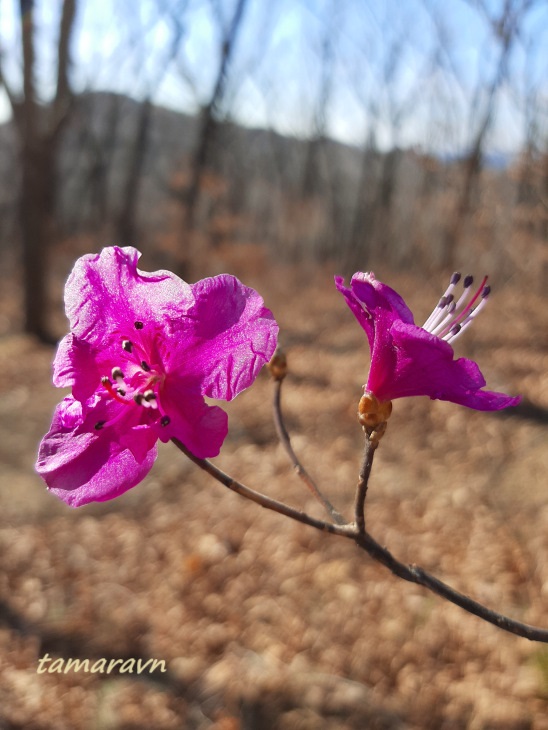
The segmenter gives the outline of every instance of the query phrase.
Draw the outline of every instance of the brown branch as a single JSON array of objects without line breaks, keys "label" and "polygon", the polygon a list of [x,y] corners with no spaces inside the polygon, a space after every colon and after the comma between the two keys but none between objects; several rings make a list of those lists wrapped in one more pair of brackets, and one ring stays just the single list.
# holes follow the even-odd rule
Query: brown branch
[{"label": "brown branch", "polygon": [[364,508],[370,474],[376,449],[378,445],[378,441],[372,438],[366,433],[365,445],[363,458],[360,470],[358,483],[356,491],[355,504],[355,520],[357,528],[360,534],[365,534],[365,519]]},{"label": "brown branch", "polygon": [[460,593],[416,565],[407,565],[397,560],[390,552],[375,541],[366,531],[365,533],[355,538],[357,544],[373,558],[387,567],[393,574],[402,579],[422,586],[470,613],[510,633],[535,641],[548,643],[548,630],[522,623],[490,609],[469,597]]},{"label": "brown branch", "polygon": [[244,485],[231,477],[207,460],[196,457],[177,439],[173,437],[172,441],[178,449],[184,453],[188,458],[222,484],[229,489],[265,508],[271,510],[319,530],[334,534],[353,537],[356,533],[354,524],[338,525],[322,521],[286,504],[258,492]]},{"label": "brown branch", "polygon": [[489,609],[466,595],[460,593],[428,573],[417,565],[407,565],[397,560],[389,551],[374,540],[365,530],[361,532],[355,523],[345,525],[331,524],[314,518],[303,512],[271,498],[245,486],[219,469],[210,462],[196,457],[177,439],[171,439],[177,448],[203,470],[226,487],[261,506],[319,530],[351,539],[374,559],[384,565],[396,576],[402,579],[422,586],[468,612],[510,633],[538,642],[548,643],[548,630],[519,622]]},{"label": "brown branch", "polygon": [[341,525],[347,524],[347,520],[339,513],[325,496],[320,491],[315,482],[303,466],[295,453],[291,444],[290,437],[284,422],[281,407],[281,397],[282,379],[275,379],[273,403],[273,415],[275,427],[278,437],[292,464],[296,473],[314,496],[318,500],[335,523]]}]

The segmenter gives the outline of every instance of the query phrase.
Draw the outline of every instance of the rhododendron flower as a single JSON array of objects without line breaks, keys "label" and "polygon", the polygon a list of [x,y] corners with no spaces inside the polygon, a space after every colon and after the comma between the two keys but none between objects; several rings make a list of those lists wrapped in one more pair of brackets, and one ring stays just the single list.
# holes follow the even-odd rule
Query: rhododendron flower
[{"label": "rhododendron flower", "polygon": [[459,273],[453,274],[449,286],[430,316],[422,327],[416,325],[411,312],[400,295],[388,286],[377,280],[373,273],[356,273],[352,278],[350,288],[345,287],[342,277],[335,277],[336,285],[368,337],[371,353],[371,365],[364,391],[373,395],[380,403],[407,396],[422,396],[449,401],[482,411],[498,410],[520,403],[520,397],[512,397],[502,393],[482,390],[486,382],[476,363],[466,358],[455,359],[451,343],[468,327],[486,304],[490,292],[486,276],[471,297],[473,277],[465,276],[463,293],[455,300],[454,291],[461,277]]},{"label": "rhododendron flower", "polygon": [[95,255],[82,256],[76,263],[65,287],[65,301],[71,332],[60,342],[54,362],[53,383],[59,387],[72,386],[72,393],[57,406],[50,429],[40,446],[36,468],[51,490],[72,507],[113,498],[136,485],[148,473],[156,457],[156,442],[177,438],[199,459],[217,455],[227,433],[227,414],[219,407],[206,405],[204,396],[228,401],[250,385],[275,350],[278,326],[257,292],[242,285],[234,276],[221,275],[189,285],[168,271],[143,272],[136,267],[140,253],[133,248],[110,247]]}]

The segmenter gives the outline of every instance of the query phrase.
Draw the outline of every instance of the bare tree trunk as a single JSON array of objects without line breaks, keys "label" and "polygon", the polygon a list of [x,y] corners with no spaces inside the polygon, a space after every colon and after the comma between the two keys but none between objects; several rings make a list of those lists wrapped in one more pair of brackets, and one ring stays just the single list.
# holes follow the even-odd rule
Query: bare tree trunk
[{"label": "bare tree trunk", "polygon": [[513,13],[512,0],[506,0],[501,16],[497,19],[489,18],[494,32],[500,39],[502,46],[495,75],[489,87],[486,107],[473,143],[472,149],[466,160],[464,170],[464,176],[452,219],[447,230],[442,251],[442,266],[449,269],[456,260],[455,253],[459,244],[464,226],[471,212],[482,168],[484,142],[494,114],[497,91],[506,77],[509,58],[513,43],[519,32],[520,13],[524,13],[528,8],[528,0],[523,1],[520,9]]},{"label": "bare tree trunk", "polygon": [[34,81],[35,67],[34,28],[33,18],[34,0],[20,0],[21,28],[23,55],[23,101],[20,108],[14,115],[19,132],[21,169],[20,220],[22,239],[22,252],[24,307],[24,331],[37,336],[44,341],[51,341],[47,326],[47,294],[46,289],[47,255],[52,239],[55,201],[55,168],[60,130],[66,118],[70,97],[68,78],[69,52],[69,43],[75,15],[75,0],[65,0],[61,20],[58,50],[57,92],[48,117],[38,104]]},{"label": "bare tree trunk", "polygon": [[140,184],[142,177],[146,154],[147,144],[152,112],[152,101],[148,98],[141,103],[135,141],[126,179],[125,193],[123,198],[122,205],[118,220],[117,231],[118,239],[125,245],[136,245],[137,233],[137,208]]},{"label": "bare tree trunk", "polygon": [[[148,81],[146,94],[140,105],[137,121],[135,134],[132,144],[131,155],[126,169],[123,187],[121,207],[116,219],[116,236],[125,245],[136,245],[138,233],[138,210],[139,194],[143,176],[148,146],[154,106],[152,101],[153,95],[160,85],[171,62],[178,52],[183,35],[185,27],[181,20],[182,15],[188,3],[184,2],[179,5],[172,18],[175,28],[175,34],[165,57],[159,67]],[[146,60],[143,55],[142,60],[143,66]]]},{"label": "bare tree trunk", "polygon": [[376,142],[371,134],[362,152],[359,181],[357,186],[356,199],[351,222],[349,237],[345,247],[345,254],[343,259],[344,267],[349,270],[361,266],[362,268],[368,265],[371,255],[371,239],[373,230],[374,212],[374,204],[370,191],[374,181],[374,175],[373,171],[376,152]]},{"label": "bare tree trunk", "polygon": [[39,124],[39,110],[37,105],[34,84],[35,59],[34,46],[33,0],[21,0],[20,6],[24,72],[24,97],[20,119],[21,165],[22,172],[20,202],[20,220],[22,239],[23,288],[24,296],[24,330],[43,339],[47,339],[45,302],[46,298],[44,274],[50,222],[50,213],[51,197],[48,189],[47,170],[50,161],[44,155],[45,150],[40,139]]},{"label": "bare tree trunk", "polygon": [[182,240],[183,246],[179,263],[179,273],[183,276],[188,276],[192,251],[192,235],[196,226],[197,213],[203,176],[209,164],[211,152],[215,144],[218,127],[217,115],[225,93],[228,68],[232,58],[235,46],[246,8],[247,0],[239,0],[227,32],[223,41],[221,59],[213,92],[208,104],[202,109],[198,140],[191,164],[190,181],[184,195],[184,206]]},{"label": "bare tree trunk", "polygon": [[314,128],[306,145],[302,184],[302,197],[330,211],[326,217],[326,225],[322,226],[321,233],[316,234],[312,249],[313,255],[321,259],[332,252],[334,238],[338,238],[337,222],[340,217],[337,207],[334,172],[326,162],[328,151],[327,133],[328,111],[333,89],[334,34],[337,27],[336,16],[337,2],[331,2],[327,11],[319,61],[320,73],[320,80],[317,101],[314,112]]},{"label": "bare tree trunk", "polygon": [[380,177],[375,208],[375,218],[374,231],[377,253],[384,252],[384,258],[390,256],[393,264],[396,258],[392,236],[393,232],[393,205],[397,179],[398,165],[400,154],[398,148],[393,148],[382,156]]}]

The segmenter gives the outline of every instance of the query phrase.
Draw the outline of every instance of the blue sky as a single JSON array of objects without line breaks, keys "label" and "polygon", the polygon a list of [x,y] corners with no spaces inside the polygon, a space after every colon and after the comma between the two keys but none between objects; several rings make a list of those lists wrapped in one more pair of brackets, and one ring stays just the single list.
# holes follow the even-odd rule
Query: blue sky
[{"label": "blue sky", "polygon": [[[445,153],[465,149],[474,133],[473,98],[478,98],[480,113],[501,48],[478,2],[462,0],[249,0],[228,82],[227,112],[239,122],[251,126],[272,127],[284,133],[304,136],[321,129],[333,137],[358,145],[371,138],[382,148],[415,145]],[[220,35],[218,7],[225,27],[235,7],[235,0],[80,0],[73,46],[73,84],[77,90],[113,90],[140,98],[150,93],[156,103],[193,113],[209,98],[219,62]],[[510,60],[508,82],[502,85],[497,98],[497,113],[488,138],[489,151],[513,152],[522,144],[528,109],[534,108],[545,137],[548,114],[548,2],[539,2],[528,14]],[[55,42],[61,0],[36,0],[38,82],[42,98],[51,97],[55,76]],[[19,0],[0,0],[0,39],[2,43],[4,71],[13,88],[20,85],[20,47],[17,15]],[[499,14],[504,0],[486,0],[488,13]],[[9,117],[9,103],[0,93],[0,120]],[[322,116],[318,101],[322,83],[327,102]],[[330,72],[326,84],[322,58],[328,55]],[[175,55],[172,50],[178,29],[182,36]]]}]

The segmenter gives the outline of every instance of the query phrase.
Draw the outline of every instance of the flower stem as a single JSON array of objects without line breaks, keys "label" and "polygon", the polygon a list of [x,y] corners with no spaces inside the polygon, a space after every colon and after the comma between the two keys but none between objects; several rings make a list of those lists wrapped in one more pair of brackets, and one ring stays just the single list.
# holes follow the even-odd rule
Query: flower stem
[{"label": "flower stem", "polygon": [[274,388],[273,407],[273,417],[276,430],[278,437],[292,464],[296,473],[314,496],[322,505],[327,513],[336,524],[342,525],[347,524],[347,520],[339,513],[325,496],[320,491],[315,482],[301,463],[294,451],[290,441],[290,437],[285,425],[282,413],[281,404],[281,391],[283,379],[275,380]]},{"label": "flower stem", "polygon": [[234,479],[207,460],[196,457],[177,439],[173,437],[172,441],[178,449],[203,470],[226,487],[231,490],[267,509],[271,510],[297,521],[322,531],[334,534],[352,536],[356,533],[355,526],[351,524],[338,525],[319,520],[295,508],[271,498],[248,487]]},{"label": "flower stem", "polygon": [[[460,593],[428,573],[416,565],[407,565],[399,561],[385,548],[378,543],[364,530],[355,523],[342,525],[327,523],[247,487],[220,470],[210,462],[196,457],[178,439],[172,439],[175,446],[199,467],[226,487],[263,507],[319,530],[353,540],[357,546],[386,567],[396,576],[404,580],[420,585],[468,612],[510,633],[535,641],[548,643],[548,630],[519,622],[489,609],[466,595]],[[359,491],[365,501],[368,474],[367,469],[368,460],[370,470],[376,445],[372,443],[366,449],[364,461],[363,478],[360,472],[360,482],[366,486]]]},{"label": "flower stem", "polygon": [[460,593],[416,565],[406,565],[397,560],[389,551],[374,540],[368,533],[364,532],[355,538],[357,545],[364,550],[374,559],[386,566],[393,574],[402,579],[422,586],[468,612],[508,632],[533,641],[548,643],[548,630],[520,622],[490,609],[464,594]]},{"label": "flower stem", "polygon": [[365,534],[365,518],[364,509],[368,486],[368,483],[372,467],[374,455],[379,442],[373,439],[366,433],[364,452],[362,463],[359,474],[358,484],[356,489],[355,504],[355,523],[360,534]]}]

